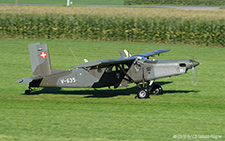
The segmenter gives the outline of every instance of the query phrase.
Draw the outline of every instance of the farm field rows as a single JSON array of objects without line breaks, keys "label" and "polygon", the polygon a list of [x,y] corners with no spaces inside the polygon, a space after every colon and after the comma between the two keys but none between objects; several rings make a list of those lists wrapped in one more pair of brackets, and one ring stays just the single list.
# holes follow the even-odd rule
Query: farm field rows
[{"label": "farm field rows", "polygon": [[[222,136],[219,138],[224,139],[225,135],[224,110],[225,102],[224,87],[225,79],[224,68],[225,60],[224,56],[225,48],[213,47],[159,44],[122,42],[88,41],[58,40],[30,39],[0,39],[1,58],[0,71],[1,76],[0,81],[0,140],[172,140],[179,135],[189,135],[193,137],[196,135],[211,135]],[[140,100],[134,98],[137,89],[134,85],[130,85],[127,89],[123,88],[109,90],[105,88],[95,90],[91,89],[37,89],[34,95],[22,95],[27,86],[26,84],[13,83],[13,81],[26,77],[31,77],[32,75],[27,45],[36,42],[47,43],[50,51],[52,66],[55,69],[70,69],[71,67],[83,62],[84,57],[90,61],[104,59],[119,58],[119,50],[127,49],[132,54],[137,54],[161,48],[168,48],[172,50],[154,59],[191,59],[203,61],[197,68],[199,80],[197,87],[191,84],[191,71],[186,74],[168,79],[161,79],[156,82],[162,84],[165,92],[164,95],[153,96],[149,99]],[[76,62],[69,48],[74,52],[77,58],[78,62]],[[38,91],[41,94],[37,95]]]},{"label": "farm field rows", "polygon": [[68,8],[64,7],[45,6],[41,7],[35,6],[0,6],[0,37],[31,39],[35,38],[52,39],[70,39],[93,40],[116,41],[150,42],[161,43],[177,43],[197,45],[216,46],[225,46],[225,25],[224,27],[225,20],[225,10],[210,10],[206,11],[198,10],[184,10],[172,9],[150,8],[124,8],[110,7],[112,8],[104,7],[72,7]]}]

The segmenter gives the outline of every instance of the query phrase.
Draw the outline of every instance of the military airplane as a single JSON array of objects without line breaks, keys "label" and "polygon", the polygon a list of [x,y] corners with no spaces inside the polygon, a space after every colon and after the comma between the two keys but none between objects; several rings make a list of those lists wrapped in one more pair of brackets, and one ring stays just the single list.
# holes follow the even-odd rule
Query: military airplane
[{"label": "military airplane", "polygon": [[30,56],[32,70],[34,77],[28,78],[23,78],[14,82],[25,83],[29,83],[29,86],[27,90],[25,90],[25,94],[31,94],[32,88],[39,87],[49,87],[72,88],[97,88],[114,86],[114,88],[123,87],[128,86],[128,83],[134,83],[138,86],[139,90],[136,97],[141,99],[145,98],[149,98],[149,95],[152,94],[158,95],[163,93],[163,90],[161,86],[154,83],[156,79],[174,76],[183,74],[187,73],[188,69],[192,69],[199,65],[199,62],[189,59],[165,60],[149,60],[150,56],[158,55],[162,53],[170,51],[170,49],[159,49],[152,51],[132,56],[127,50],[124,50],[125,54],[119,51],[121,58],[105,60],[91,61],[90,62],[86,59],[84,59],[85,62],[76,66],[71,70],[56,70],[51,68],[50,58],[47,44],[35,43],[28,45]]}]

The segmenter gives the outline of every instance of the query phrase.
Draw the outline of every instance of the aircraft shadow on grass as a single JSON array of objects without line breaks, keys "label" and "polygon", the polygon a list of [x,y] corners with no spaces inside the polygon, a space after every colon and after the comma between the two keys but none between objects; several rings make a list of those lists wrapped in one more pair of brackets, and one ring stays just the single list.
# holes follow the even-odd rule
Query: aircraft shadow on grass
[{"label": "aircraft shadow on grass", "polygon": [[[47,94],[54,94],[71,95],[89,95],[84,97],[85,98],[100,98],[115,97],[121,95],[129,95],[133,94],[138,90],[137,86],[133,86],[135,87],[132,87],[124,89],[94,89],[92,90],[88,89],[80,90],[71,90],[73,91],[67,90],[63,90],[60,88],[44,88],[40,90],[36,90],[30,93],[32,94],[29,95]],[[164,90],[164,93],[162,94],[171,94],[178,93],[187,94],[192,92],[197,93],[200,91],[190,90]],[[168,82],[158,82],[155,84],[164,85],[172,83],[172,81]]]}]

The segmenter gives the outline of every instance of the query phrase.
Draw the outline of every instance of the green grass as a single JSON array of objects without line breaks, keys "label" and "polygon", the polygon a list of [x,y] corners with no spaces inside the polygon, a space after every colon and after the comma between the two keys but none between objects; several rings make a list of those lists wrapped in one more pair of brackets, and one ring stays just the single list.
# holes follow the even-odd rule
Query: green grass
[{"label": "green grass", "polygon": [[[173,140],[173,135],[221,135],[223,140],[225,136],[224,110],[225,102],[225,73],[224,65],[225,60],[224,56],[225,48],[193,46],[140,43],[116,42],[107,42],[59,40],[30,40],[0,39],[1,58],[0,71],[0,140]],[[140,100],[134,98],[137,89],[132,84],[126,89],[109,90],[105,88],[96,90],[90,89],[63,89],[59,92],[50,89],[46,90],[36,89],[43,92],[41,95],[22,95],[28,84],[23,84],[13,83],[16,79],[32,76],[27,44],[36,42],[47,43],[51,54],[52,67],[55,69],[67,69],[78,64],[75,60],[69,48],[71,48],[75,54],[80,64],[85,57],[90,61],[102,59],[119,58],[119,50],[127,49],[132,54],[137,54],[160,48],[168,48],[172,51],[162,54],[154,59],[186,59],[193,58],[197,60],[205,61],[201,65],[197,67],[199,78],[199,82],[197,86],[191,85],[191,72],[177,77],[172,77],[169,79],[159,79],[157,83],[169,83],[163,86],[165,93],[159,96],[153,96],[149,99]]]},{"label": "green grass", "polygon": [[[95,1],[91,0],[72,0],[74,5],[123,5],[124,3],[124,1],[122,0],[93,0]],[[67,0],[18,0],[18,3],[21,4],[57,4],[66,5]],[[2,3],[15,4],[16,0],[0,0],[0,3]]]}]

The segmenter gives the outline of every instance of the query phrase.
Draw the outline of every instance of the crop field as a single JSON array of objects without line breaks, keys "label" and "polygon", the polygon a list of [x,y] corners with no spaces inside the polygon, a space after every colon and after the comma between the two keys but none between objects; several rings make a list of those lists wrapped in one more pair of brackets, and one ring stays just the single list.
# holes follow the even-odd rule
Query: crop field
[{"label": "crop field", "polygon": [[73,7],[69,8],[63,7],[54,7],[12,6],[0,6],[0,37],[31,39],[35,38],[52,39],[70,39],[116,41],[150,42],[160,43],[185,44],[215,46],[225,46],[225,25],[224,27],[225,19],[225,10],[211,10],[207,11],[197,10],[184,10],[170,9],[152,8],[154,9],[146,8],[122,8],[110,7],[112,8],[104,7]]},{"label": "crop field", "polygon": [[[72,0],[73,4],[76,5],[123,5],[124,3],[124,1],[122,0],[91,0],[93,1],[87,0]],[[67,0],[18,0],[18,3],[21,4],[53,4],[66,5]],[[0,3],[15,4],[15,0],[0,0]]]},{"label": "crop field", "polygon": [[212,10],[184,10],[180,9],[154,8],[136,8],[128,7],[130,8],[122,7],[74,7],[52,6],[10,6],[4,5],[6,6],[0,6],[0,13],[3,14],[27,14],[42,15],[42,16],[46,14],[53,15],[51,14],[71,15],[85,15],[94,16],[107,17],[138,18],[152,18],[156,17],[165,18],[171,18],[175,17],[185,19],[191,19],[195,18],[201,20],[207,20],[205,19],[214,20],[220,20],[225,18],[225,11],[224,9]]},{"label": "crop field", "polygon": [[213,6],[218,5],[223,6],[225,2],[225,0],[165,0],[167,1],[163,0],[124,0],[124,4],[127,5],[155,5],[153,4],[164,5],[162,4],[167,5],[196,5]]},{"label": "crop field", "polygon": [[[32,39],[0,39],[1,61],[0,68],[0,140],[172,140],[176,138],[184,139],[187,138],[198,139],[205,138],[211,140],[215,138],[224,140],[225,136],[224,110],[225,104],[225,89],[224,85],[225,81],[225,60],[224,56],[225,48],[219,47],[193,46],[144,43],[120,42],[92,41],[56,40]],[[27,45],[34,42],[48,43],[53,69],[70,69],[71,67],[83,62],[84,57],[90,61],[104,59],[119,58],[119,50],[127,49],[132,54],[137,54],[161,48],[168,48],[172,51],[154,57],[154,59],[193,59],[203,62],[197,68],[198,76],[199,80],[197,86],[193,86],[191,82],[191,71],[183,75],[166,79],[160,79],[155,82],[162,84],[164,91],[164,95],[153,96],[149,99],[134,99],[137,88],[132,84],[127,88],[123,88],[108,90],[108,88],[95,89],[45,89],[37,88],[33,95],[24,95],[23,92],[27,88],[27,84],[12,83],[21,78],[32,76],[29,53]],[[78,62],[74,58],[70,50],[76,55]]]}]

